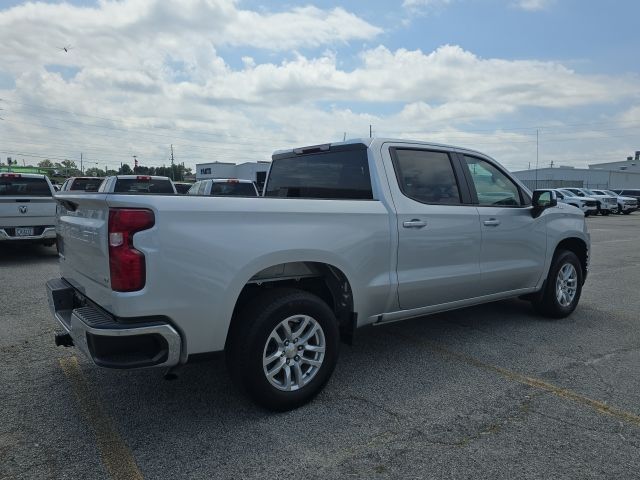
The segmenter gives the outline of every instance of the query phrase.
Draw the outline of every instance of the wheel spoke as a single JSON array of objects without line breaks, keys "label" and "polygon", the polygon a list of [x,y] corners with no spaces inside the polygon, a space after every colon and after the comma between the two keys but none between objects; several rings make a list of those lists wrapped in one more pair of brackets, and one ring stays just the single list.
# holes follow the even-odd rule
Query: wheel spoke
[{"label": "wheel spoke", "polygon": [[267,357],[263,358],[263,366],[266,367],[272,363],[276,360],[282,358],[282,351],[277,349],[274,353]]},{"label": "wheel spoke", "polygon": [[267,376],[272,378],[280,372],[283,367],[286,363],[283,357],[274,367],[266,372]]},{"label": "wheel spoke", "polygon": [[310,322],[309,318],[308,317],[304,317],[296,331],[291,334],[295,338],[300,338],[309,324]]},{"label": "wheel spoke", "polygon": [[304,346],[304,350],[307,351],[311,352],[324,353],[325,351],[325,347],[316,345],[307,344]]},{"label": "wheel spoke", "polygon": [[299,362],[295,362],[293,366],[293,368],[295,376],[295,380],[298,386],[298,387],[302,387],[305,383],[305,382],[303,378],[303,373]]},{"label": "wheel spoke", "polygon": [[284,345],[284,341],[281,337],[277,331],[277,329],[274,329],[269,338],[274,340],[277,344],[279,348],[283,347]]},{"label": "wheel spoke", "polygon": [[308,364],[312,366],[319,367],[322,365],[322,361],[321,360],[317,360],[311,359],[305,357],[301,357],[301,362],[304,363]]},{"label": "wheel spoke", "polygon": [[315,323],[310,330],[306,333],[304,337],[300,338],[300,342],[304,344],[306,343],[313,337],[320,327],[319,328],[319,324]]},{"label": "wheel spoke", "polygon": [[291,390],[292,384],[292,382],[291,369],[289,365],[285,365],[284,368],[284,376],[283,385],[286,390]]},{"label": "wheel spoke", "polygon": [[291,329],[288,320],[281,323],[283,329],[285,333],[286,339],[287,340],[291,341],[293,339]]}]

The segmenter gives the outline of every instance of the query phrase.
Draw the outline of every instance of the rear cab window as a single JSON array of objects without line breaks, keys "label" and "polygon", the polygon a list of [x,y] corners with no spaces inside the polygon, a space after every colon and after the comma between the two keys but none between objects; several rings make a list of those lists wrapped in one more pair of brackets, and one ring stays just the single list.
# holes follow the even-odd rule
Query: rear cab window
[{"label": "rear cab window", "polygon": [[331,148],[329,145],[297,149],[292,152],[274,155],[264,194],[265,197],[325,199],[373,200],[373,196],[371,179],[368,162],[367,149],[364,144],[348,144]]},{"label": "rear cab window", "polygon": [[0,174],[0,196],[25,197],[51,197],[52,193],[48,183],[45,178],[31,177],[22,176],[18,174]]},{"label": "rear cab window", "polygon": [[139,177],[140,178],[121,179],[117,179],[114,189],[114,193],[145,194],[175,194],[170,180],[166,179],[158,179]]}]

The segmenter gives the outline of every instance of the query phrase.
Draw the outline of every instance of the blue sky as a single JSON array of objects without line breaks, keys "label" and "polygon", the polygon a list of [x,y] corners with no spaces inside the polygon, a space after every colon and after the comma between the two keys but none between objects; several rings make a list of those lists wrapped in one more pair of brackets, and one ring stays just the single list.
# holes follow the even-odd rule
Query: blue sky
[{"label": "blue sky", "polygon": [[[0,0],[0,146],[0,158],[18,153],[34,162],[43,156],[64,158],[79,156],[80,151],[97,161],[116,163],[135,154],[155,165],[165,160],[171,142],[187,164],[216,159],[235,162],[268,158],[271,150],[293,146],[367,135],[370,123],[376,135],[409,137],[463,145],[489,153],[512,169],[527,168],[536,153],[535,132],[540,131],[540,162],[580,166],[601,161],[622,159],[640,147],[640,66],[638,62],[640,1],[520,0],[413,0],[360,2],[317,0],[278,2],[246,0],[139,0],[30,3]],[[56,47],[73,45],[68,53]]]}]

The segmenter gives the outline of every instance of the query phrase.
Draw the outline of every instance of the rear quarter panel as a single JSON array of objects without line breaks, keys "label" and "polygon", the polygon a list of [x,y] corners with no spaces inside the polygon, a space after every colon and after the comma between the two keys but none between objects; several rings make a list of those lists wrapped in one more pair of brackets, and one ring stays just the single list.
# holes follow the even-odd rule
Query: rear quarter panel
[{"label": "rear quarter panel", "polygon": [[121,316],[167,315],[185,335],[189,354],[223,349],[236,300],[247,281],[262,269],[285,262],[300,261],[324,262],[339,268],[349,279],[353,292],[355,308],[361,320],[386,310],[391,288],[391,234],[387,207],[380,201],[310,200],[298,199],[177,196],[155,196],[143,198],[132,195],[111,195],[106,199],[110,207],[145,207],[154,210],[156,221],[154,228],[134,235],[134,246],[146,255],[147,285],[139,292],[120,294],[109,292],[106,301],[112,313]]}]

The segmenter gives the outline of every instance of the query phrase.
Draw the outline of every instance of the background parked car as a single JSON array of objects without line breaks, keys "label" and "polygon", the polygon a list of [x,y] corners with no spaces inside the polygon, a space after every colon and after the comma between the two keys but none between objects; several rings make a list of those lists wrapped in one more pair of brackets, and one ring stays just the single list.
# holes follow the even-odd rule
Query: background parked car
[{"label": "background parked car", "polygon": [[178,194],[187,194],[187,193],[192,186],[193,185],[192,183],[182,182],[173,182],[175,188]]},{"label": "background parked car", "polygon": [[56,207],[56,202],[53,197],[54,189],[48,178],[40,174],[0,173],[0,242],[5,241],[35,242],[50,246],[54,245],[56,241],[55,223]]},{"label": "background parked car", "polygon": [[624,196],[610,190],[594,190],[597,192],[601,191],[605,193],[616,197],[618,204],[618,213],[623,214],[629,214],[634,211],[638,208],[638,200],[633,197]]},{"label": "background parked car", "polygon": [[189,189],[188,194],[191,195],[218,196],[256,197],[260,195],[255,185],[251,180],[237,179],[210,179],[197,182]]},{"label": "background parked car", "polygon": [[104,179],[104,177],[69,177],[63,184],[60,191],[76,191],[97,192],[100,186]]},{"label": "background parked car", "polygon": [[640,189],[616,189],[612,192],[628,197],[631,197],[636,199],[639,205],[640,205]]},{"label": "background parked car", "polygon": [[105,178],[98,191],[104,193],[150,194],[175,194],[177,193],[173,183],[168,177],[164,176],[130,175],[119,175]]},{"label": "background parked car", "polygon": [[562,190],[567,190],[575,194],[580,197],[593,197],[597,202],[598,212],[605,216],[611,213],[616,213],[618,206],[616,197],[611,195],[600,195],[589,189],[568,187]]},{"label": "background parked car", "polygon": [[559,202],[572,205],[582,210],[585,216],[593,215],[597,214],[597,201],[590,197],[579,197],[570,191],[562,189],[555,189]]}]

